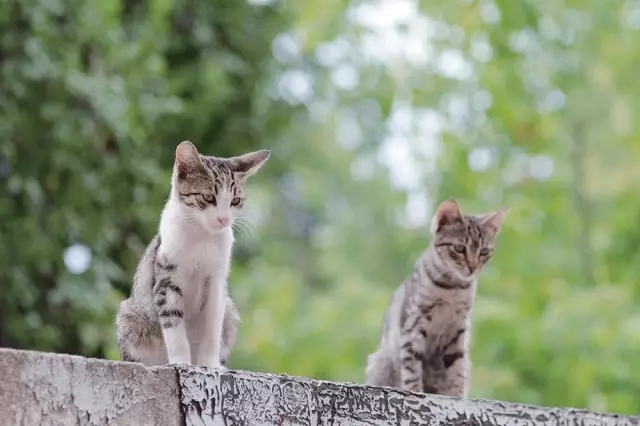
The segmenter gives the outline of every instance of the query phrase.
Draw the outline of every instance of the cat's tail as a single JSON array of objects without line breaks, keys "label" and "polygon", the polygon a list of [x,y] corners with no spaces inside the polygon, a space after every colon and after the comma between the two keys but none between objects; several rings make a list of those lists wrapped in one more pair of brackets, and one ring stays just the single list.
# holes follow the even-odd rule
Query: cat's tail
[{"label": "cat's tail", "polygon": [[369,355],[367,359],[367,363],[365,371],[365,384],[373,386],[385,386],[390,387],[394,386],[394,379],[396,375],[392,358],[380,348],[379,350]]},{"label": "cat's tail", "polygon": [[120,354],[121,361],[134,362],[141,362],[147,365],[156,365],[166,363],[162,338],[162,334],[159,323],[153,320],[140,309],[137,309],[135,304],[130,299],[126,299],[119,304],[116,316],[116,341]]},{"label": "cat's tail", "polygon": [[227,296],[224,316],[222,328],[220,356],[221,364],[225,367],[236,341],[237,330],[240,320],[239,314],[231,298]]}]

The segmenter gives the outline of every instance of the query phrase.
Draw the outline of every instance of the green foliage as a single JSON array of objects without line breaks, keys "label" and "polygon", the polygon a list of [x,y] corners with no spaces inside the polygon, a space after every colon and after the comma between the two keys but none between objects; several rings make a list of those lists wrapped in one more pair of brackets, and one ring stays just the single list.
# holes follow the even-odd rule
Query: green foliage
[{"label": "green foliage", "polygon": [[[637,45],[640,10],[637,2],[555,1],[404,1],[309,1],[253,5],[247,2],[166,0],[94,2],[0,1],[0,172],[0,345],[118,358],[112,329],[115,305],[126,296],[139,255],[154,233],[167,192],[175,147],[181,140],[192,140],[202,152],[226,156],[260,148],[272,148],[274,156],[251,182],[245,215],[255,223],[250,231],[238,234],[230,285],[243,319],[231,367],[342,381],[362,381],[367,354],[377,346],[383,312],[394,288],[410,273],[415,260],[427,244],[429,212],[440,199],[455,196],[466,211],[484,212],[508,203],[511,207],[492,262],[480,279],[472,336],[472,396],[559,406],[565,405],[626,413],[640,413],[640,370],[634,367],[640,345],[637,277],[640,234],[637,230],[640,144],[637,65]],[[90,268],[78,275],[65,266],[64,251],[75,243],[88,246],[92,254]]]}]

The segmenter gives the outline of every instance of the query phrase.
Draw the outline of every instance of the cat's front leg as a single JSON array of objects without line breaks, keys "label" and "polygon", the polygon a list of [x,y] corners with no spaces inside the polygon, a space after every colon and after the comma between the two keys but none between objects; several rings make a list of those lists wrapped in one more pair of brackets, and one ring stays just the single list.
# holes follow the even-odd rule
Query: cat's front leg
[{"label": "cat's front leg", "polygon": [[169,265],[167,266],[158,266],[156,271],[157,273],[156,281],[153,291],[154,302],[158,315],[167,352],[169,364],[191,364],[191,353],[186,330],[183,294],[183,290],[176,281],[175,266]]},{"label": "cat's front leg", "polygon": [[424,392],[423,379],[424,374],[423,367],[423,360],[426,347],[426,333],[423,322],[418,313],[410,313],[402,328],[400,355],[400,372],[402,389],[415,392]]},{"label": "cat's front leg", "polygon": [[469,387],[470,365],[466,351],[456,351],[445,355],[443,360],[446,371],[446,381],[440,394],[446,396],[465,398],[467,397]]},{"label": "cat's front leg", "polygon": [[223,321],[226,305],[226,281],[212,282],[211,287],[208,293],[208,297],[201,313],[201,317],[203,332],[201,341],[195,359],[195,364],[215,369],[223,368],[220,360]]}]

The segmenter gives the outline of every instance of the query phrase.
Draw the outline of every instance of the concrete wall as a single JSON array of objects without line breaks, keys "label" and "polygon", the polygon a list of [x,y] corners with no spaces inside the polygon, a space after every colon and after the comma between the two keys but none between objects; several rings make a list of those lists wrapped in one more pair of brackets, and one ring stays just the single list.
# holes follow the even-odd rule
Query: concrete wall
[{"label": "concrete wall", "polygon": [[627,417],[567,409],[547,408],[481,400],[462,400],[433,396],[412,394],[395,390],[350,384],[317,381],[301,378],[235,371],[211,372],[199,367],[170,367],[146,368],[142,365],[36,352],[0,349],[0,425],[214,425],[431,425],[640,425],[640,417]]},{"label": "concrete wall", "polygon": [[179,399],[178,375],[174,369],[167,367],[148,369],[138,364],[115,362],[64,355],[4,349],[0,349],[0,426],[45,425],[179,425],[183,423]]}]

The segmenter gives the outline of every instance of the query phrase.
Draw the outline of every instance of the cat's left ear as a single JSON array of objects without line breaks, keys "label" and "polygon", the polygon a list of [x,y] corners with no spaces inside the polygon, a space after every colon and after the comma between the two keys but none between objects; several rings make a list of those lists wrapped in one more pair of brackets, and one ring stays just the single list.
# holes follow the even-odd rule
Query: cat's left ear
[{"label": "cat's left ear", "polygon": [[494,212],[486,214],[482,220],[482,224],[490,228],[496,233],[500,230],[502,223],[508,212],[509,208],[506,206]]},{"label": "cat's left ear", "polygon": [[228,159],[232,170],[235,172],[241,173],[247,176],[251,175],[258,171],[260,168],[267,160],[270,156],[270,150],[261,150],[242,155],[237,157],[233,157]]},{"label": "cat's left ear", "polygon": [[434,216],[431,222],[431,230],[432,234],[439,232],[444,226],[459,223],[464,223],[464,218],[461,210],[456,200],[452,199],[448,199],[440,203]]}]

